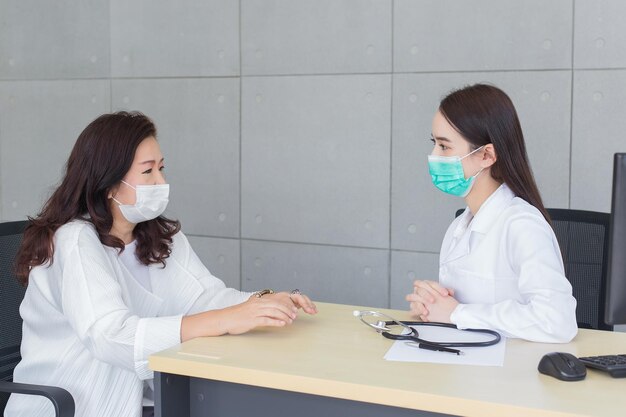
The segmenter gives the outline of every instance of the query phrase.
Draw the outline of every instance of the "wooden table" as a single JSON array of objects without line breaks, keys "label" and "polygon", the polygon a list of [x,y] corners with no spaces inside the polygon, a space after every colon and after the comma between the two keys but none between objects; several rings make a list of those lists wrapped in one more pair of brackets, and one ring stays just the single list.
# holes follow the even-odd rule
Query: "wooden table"
[{"label": "wooden table", "polygon": [[[507,340],[504,367],[493,367],[391,362],[382,358],[392,343],[364,325],[352,315],[352,310],[369,308],[317,302],[319,313],[312,317],[302,313],[290,327],[257,330],[244,335],[194,339],[150,357],[150,366],[155,372],[156,416],[214,415],[219,416],[271,415],[316,416],[404,416],[455,415],[488,417],[569,416],[626,416],[626,378],[615,379],[604,373],[588,369],[586,380],[577,382],[563,382],[538,373],[537,364],[545,353],[553,351],[570,352],[577,356],[626,353],[626,334],[582,329],[570,344],[542,344],[513,339]],[[378,309],[399,319],[408,319],[407,312]]]}]

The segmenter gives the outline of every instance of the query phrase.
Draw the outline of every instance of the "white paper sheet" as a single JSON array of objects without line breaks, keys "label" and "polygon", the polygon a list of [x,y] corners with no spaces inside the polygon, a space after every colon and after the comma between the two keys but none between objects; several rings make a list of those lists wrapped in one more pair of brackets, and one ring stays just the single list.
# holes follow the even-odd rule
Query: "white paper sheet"
[{"label": "white paper sheet", "polygon": [[[502,337],[501,341],[495,345],[484,347],[466,347],[454,348],[462,351],[463,355],[457,355],[452,353],[426,350],[407,345],[405,341],[395,341],[391,348],[385,354],[384,359],[391,361],[416,362],[422,362],[448,364],[488,366],[503,366],[505,353],[506,338]],[[454,329],[439,327],[415,326],[419,333],[420,338],[430,341],[453,341],[458,342],[490,340],[493,336],[484,334],[461,331]]]}]

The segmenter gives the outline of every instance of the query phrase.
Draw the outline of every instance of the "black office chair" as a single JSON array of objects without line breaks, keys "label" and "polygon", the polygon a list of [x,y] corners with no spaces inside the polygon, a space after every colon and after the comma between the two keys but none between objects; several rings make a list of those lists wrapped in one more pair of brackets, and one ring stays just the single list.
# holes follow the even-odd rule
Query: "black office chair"
[{"label": "black office chair", "polygon": [[[605,324],[604,319],[605,296],[608,258],[609,230],[610,215],[607,213],[567,209],[548,209],[547,210],[551,218],[553,228],[561,249],[565,268],[565,274],[573,287],[573,295],[577,301],[577,307],[576,311],[578,327],[605,330],[613,330],[613,326]],[[456,213],[456,217],[462,214],[465,209],[459,209]]]},{"label": "black office chair", "polygon": [[4,415],[4,411],[10,393],[14,393],[43,396],[47,397],[53,403],[57,417],[73,417],[75,413],[75,406],[74,401],[70,393],[64,389],[57,387],[17,383],[12,382],[14,368],[21,359],[20,352],[20,346],[22,334],[22,320],[18,310],[24,296],[25,288],[19,284],[14,274],[14,260],[21,241],[23,232],[29,221],[12,222],[0,223],[0,415]]},{"label": "black office chair", "polygon": [[552,225],[561,249],[565,266],[565,273],[573,288],[573,294],[577,301],[577,317],[578,327],[605,330],[613,330],[613,326],[605,324],[604,317],[604,311],[606,299],[606,282],[608,261],[610,213],[565,209],[547,209],[552,221]]}]

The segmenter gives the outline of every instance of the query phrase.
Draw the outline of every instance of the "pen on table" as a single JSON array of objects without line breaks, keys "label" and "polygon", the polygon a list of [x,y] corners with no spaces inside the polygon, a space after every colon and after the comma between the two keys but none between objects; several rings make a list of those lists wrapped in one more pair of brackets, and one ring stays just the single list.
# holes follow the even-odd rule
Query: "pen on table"
[{"label": "pen on table", "polygon": [[454,349],[441,346],[427,344],[421,343],[414,343],[416,344],[418,348],[433,351],[438,351],[452,353],[458,355],[460,355],[464,353],[458,349]]}]

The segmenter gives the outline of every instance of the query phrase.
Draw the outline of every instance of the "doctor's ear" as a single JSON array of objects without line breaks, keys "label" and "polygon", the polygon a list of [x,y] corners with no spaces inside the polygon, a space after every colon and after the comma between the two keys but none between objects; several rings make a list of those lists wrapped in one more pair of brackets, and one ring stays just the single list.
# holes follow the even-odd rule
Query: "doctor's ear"
[{"label": "doctor's ear", "polygon": [[493,144],[490,143],[484,146],[482,154],[483,154],[481,164],[482,168],[487,168],[491,166],[495,163],[497,159],[497,155],[494,148]]}]

